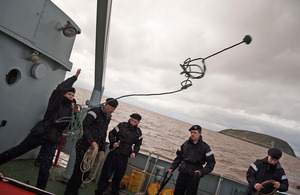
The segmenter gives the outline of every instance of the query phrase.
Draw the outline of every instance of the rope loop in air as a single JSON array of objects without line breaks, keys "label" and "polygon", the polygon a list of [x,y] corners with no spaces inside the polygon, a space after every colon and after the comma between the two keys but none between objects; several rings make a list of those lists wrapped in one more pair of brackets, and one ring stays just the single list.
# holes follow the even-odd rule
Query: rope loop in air
[{"label": "rope loop in air", "polygon": [[[205,60],[225,51],[243,43],[250,44],[252,40],[251,36],[250,35],[246,35],[242,41],[236,44],[222,50],[204,58],[196,58],[194,59],[188,58],[179,66],[184,70],[179,74],[184,74],[187,79],[181,82],[181,88],[177,90],[167,92],[143,94],[130,94],[121,96],[114,99],[119,99],[127,97],[140,96],[149,96],[166,95],[170,94],[177,93],[192,86],[192,81],[189,79],[200,79],[204,77],[206,72],[206,69]],[[68,134],[72,137],[77,140],[81,138],[83,134],[83,126],[82,124],[84,117],[88,111],[89,110],[83,110],[81,106],[77,105],[80,107],[76,113],[73,108],[72,117],[63,117],[55,122],[70,122],[70,123],[67,129]],[[104,103],[89,107],[89,109],[90,109],[104,104],[108,102],[104,102]],[[196,63],[194,62],[199,61],[200,59],[201,63]]]}]

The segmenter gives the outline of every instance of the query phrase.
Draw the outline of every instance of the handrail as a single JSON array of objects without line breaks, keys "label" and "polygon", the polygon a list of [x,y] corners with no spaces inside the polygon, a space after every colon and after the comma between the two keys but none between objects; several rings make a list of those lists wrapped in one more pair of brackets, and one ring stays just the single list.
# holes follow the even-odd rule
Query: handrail
[{"label": "handrail", "polygon": [[[149,153],[160,156],[161,157],[164,159],[168,160],[168,161],[172,162],[174,159],[167,157],[155,152],[153,152],[149,150],[144,149],[140,149],[140,151],[139,152],[143,154],[145,153],[143,152]],[[175,155],[175,152],[174,153]]]}]

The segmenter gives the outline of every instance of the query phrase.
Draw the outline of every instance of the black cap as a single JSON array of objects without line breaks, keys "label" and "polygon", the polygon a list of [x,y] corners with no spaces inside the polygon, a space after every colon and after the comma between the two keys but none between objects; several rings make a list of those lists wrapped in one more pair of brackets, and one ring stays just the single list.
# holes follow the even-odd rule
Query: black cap
[{"label": "black cap", "polygon": [[130,115],[130,117],[135,119],[139,121],[143,118],[137,113],[134,113]]},{"label": "black cap", "polygon": [[281,150],[280,150],[277,148],[272,148],[268,150],[268,155],[269,155],[273,158],[279,160],[281,158],[282,154]]},{"label": "black cap", "polygon": [[72,87],[68,90],[67,91],[67,92],[71,92],[75,93],[76,91],[77,90],[73,87]]},{"label": "black cap", "polygon": [[106,100],[106,104],[107,104],[115,108],[118,106],[118,101],[116,99],[112,98],[107,98]]},{"label": "black cap", "polygon": [[202,130],[201,126],[197,125],[193,125],[189,130],[189,131],[194,130],[198,130],[200,133]]}]

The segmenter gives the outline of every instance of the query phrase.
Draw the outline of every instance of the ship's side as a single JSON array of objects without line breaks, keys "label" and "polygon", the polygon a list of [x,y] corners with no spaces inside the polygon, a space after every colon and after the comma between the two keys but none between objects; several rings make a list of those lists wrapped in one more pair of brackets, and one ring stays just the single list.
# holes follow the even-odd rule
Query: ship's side
[{"label": "ship's side", "polygon": [[48,99],[53,89],[63,80],[67,71],[71,70],[72,64],[69,60],[73,45],[76,36],[70,37],[66,37],[63,33],[63,29],[69,21],[79,34],[80,28],[62,11],[49,0],[0,0],[0,43],[1,47],[0,58],[0,100],[0,152],[12,147],[19,143],[25,137],[36,122],[42,118],[46,108]]}]

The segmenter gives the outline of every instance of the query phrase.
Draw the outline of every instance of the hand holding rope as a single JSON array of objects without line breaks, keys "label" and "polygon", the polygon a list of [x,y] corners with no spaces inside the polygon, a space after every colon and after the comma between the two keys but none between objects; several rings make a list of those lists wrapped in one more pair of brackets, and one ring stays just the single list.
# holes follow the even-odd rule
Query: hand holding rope
[{"label": "hand holding rope", "polygon": [[86,111],[83,110],[82,106],[81,106],[77,104],[72,108],[72,115],[69,117],[63,117],[55,121],[55,122],[59,123],[60,122],[69,122],[69,124],[67,128],[66,129],[67,135],[71,137],[76,140],[79,140],[83,135],[83,126],[82,122],[86,114]]},{"label": "hand holding rope", "polygon": [[[261,193],[260,191],[256,191],[255,195],[276,195],[277,193],[277,188],[273,188],[275,189],[271,192],[266,194]],[[263,186],[263,185],[276,182],[275,180],[268,180],[263,182],[259,185]]]},{"label": "hand holding rope", "polygon": [[84,174],[92,169],[95,163],[98,153],[98,147],[92,148],[90,147],[86,152],[84,155],[83,159],[80,165],[80,169],[82,172],[82,182],[84,183],[88,183],[92,181],[95,177],[100,168],[101,165],[104,159],[104,156],[102,155],[100,155],[99,161],[92,177],[90,180],[84,180]]},{"label": "hand holding rope", "polygon": [[[98,154],[98,147],[93,147],[95,148],[90,147],[86,152],[84,155],[83,159],[80,165],[80,169],[82,172],[82,182],[84,183],[88,183],[92,181],[96,176],[96,175],[100,169],[101,166],[106,157],[103,155],[101,155],[101,151],[100,150],[99,160],[96,168],[93,175],[90,180],[85,180],[84,178],[84,174],[89,171],[93,168]],[[116,149],[118,147],[116,147],[110,150],[108,151],[110,152]],[[118,143],[119,144],[120,140]]]},{"label": "hand holding rope", "polygon": [[159,195],[161,191],[162,191],[165,186],[169,181],[173,175],[172,172],[170,175],[168,171],[166,171],[163,176],[162,179],[160,186],[160,187],[157,192],[156,195]]}]

